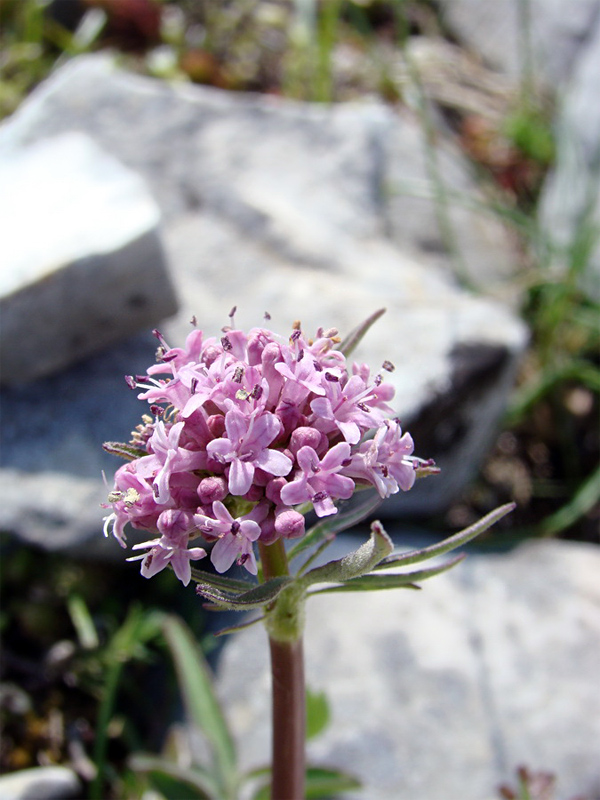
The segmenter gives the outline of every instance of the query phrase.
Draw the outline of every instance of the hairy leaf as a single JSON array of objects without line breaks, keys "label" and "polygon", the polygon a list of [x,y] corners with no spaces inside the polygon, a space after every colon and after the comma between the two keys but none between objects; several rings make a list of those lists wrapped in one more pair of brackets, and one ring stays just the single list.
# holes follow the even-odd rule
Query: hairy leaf
[{"label": "hairy leaf", "polygon": [[116,455],[130,461],[149,455],[146,451],[133,445],[117,442],[105,442],[102,446],[105,451],[111,454]]},{"label": "hairy leaf", "polygon": [[370,571],[393,550],[393,545],[389,537],[382,527],[381,522],[372,522],[370,539],[355,551],[338,560],[333,561],[311,570],[299,579],[307,586],[319,582],[333,582],[346,581],[364,574]]},{"label": "hairy leaf", "polygon": [[280,593],[293,579],[287,576],[280,576],[258,585],[248,591],[236,594],[226,593],[207,584],[199,583],[196,589],[197,593],[221,607],[233,610],[248,610],[266,605],[275,599]]},{"label": "hairy leaf", "polygon": [[471,526],[445,539],[441,542],[422,549],[411,551],[407,553],[392,554],[374,568],[380,570],[417,563],[451,551],[467,543],[482,533],[515,508],[516,503],[510,503],[496,509]]}]

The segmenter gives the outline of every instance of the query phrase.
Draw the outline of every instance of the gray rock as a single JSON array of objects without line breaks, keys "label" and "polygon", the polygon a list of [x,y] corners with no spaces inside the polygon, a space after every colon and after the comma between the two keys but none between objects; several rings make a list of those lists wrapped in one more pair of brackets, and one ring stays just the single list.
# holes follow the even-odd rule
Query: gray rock
[{"label": "gray rock", "polygon": [[4,800],[64,800],[81,796],[82,787],[76,774],[68,768],[57,766],[39,767],[20,771],[0,777],[0,797]]},{"label": "gray rock", "polygon": [[[517,79],[522,73],[526,59],[531,58],[535,75],[549,88],[563,85],[569,78],[582,48],[600,15],[599,0],[540,0],[501,0],[441,0],[443,18],[456,37],[494,66]],[[531,30],[531,43],[526,43],[526,13],[529,17]]]},{"label": "gray rock", "polygon": [[[210,88],[160,82],[119,71],[110,57],[97,54],[72,60],[37,89],[0,132],[0,146],[17,146],[71,129],[84,131],[118,159],[144,177],[168,223],[200,208],[234,224],[245,236],[288,263],[297,263],[339,274],[339,251],[373,239],[395,240],[400,249],[422,262],[451,271],[452,263],[436,230],[436,186],[431,182],[420,123],[412,113],[393,110],[378,102],[333,105],[296,103],[279,98],[222,92]],[[450,194],[458,228],[455,243],[472,279],[482,288],[499,287],[514,268],[515,252],[501,225],[482,208],[477,212],[478,191],[463,157],[441,136],[436,152],[442,181]],[[364,276],[372,265],[356,260]]]},{"label": "gray rock", "polygon": [[[423,798],[427,800],[491,800],[498,797],[497,785],[514,781],[514,770],[520,764],[557,774],[559,797],[597,797],[600,790],[600,695],[598,688],[600,625],[598,616],[600,552],[590,545],[537,541],[504,555],[472,556],[451,571],[424,583],[422,594],[405,591],[317,596],[308,601],[305,651],[308,686],[326,693],[332,710],[331,726],[308,746],[309,761],[337,767],[359,776],[365,790],[348,794],[348,799]],[[261,626],[232,636],[219,664],[218,689],[235,734],[244,769],[262,764],[269,759],[270,684],[267,639]]]},{"label": "gray rock", "polygon": [[[578,63],[561,105],[556,127],[558,144],[557,161],[543,188],[539,210],[541,226],[554,251],[554,267],[562,275],[574,267],[578,272],[582,287],[591,297],[600,302],[600,179],[600,87],[598,78],[600,59],[600,14]],[[574,253],[582,250],[581,245],[591,234],[594,238],[585,269],[573,261]]]},{"label": "gray rock", "polygon": [[67,132],[23,147],[0,146],[0,215],[3,221],[3,266],[0,282],[0,360],[3,383],[31,380],[58,371],[140,329],[150,327],[176,311],[176,301],[166,268],[158,231],[159,211],[140,178],[101,149],[90,137],[78,132]]},{"label": "gray rock", "polygon": [[[377,104],[326,107],[162,83],[119,72],[107,57],[89,57],[72,61],[38,89],[0,133],[0,145],[21,146],[72,127],[81,131],[147,180],[163,213],[165,247],[182,305],[179,314],[162,330],[171,344],[182,343],[194,314],[204,330],[214,333],[227,323],[228,310],[237,304],[236,323],[245,328],[261,323],[265,310],[272,314],[272,329],[285,333],[299,315],[308,332],[324,324],[347,332],[376,309],[387,306],[388,314],[374,327],[355,356],[378,369],[385,358],[397,365],[391,378],[397,390],[397,409],[406,428],[414,424],[424,437],[417,443],[420,456],[440,456],[445,474],[425,496],[410,492],[388,506],[388,513],[431,513],[442,508],[478,466],[500,413],[527,333],[518,318],[497,300],[473,296],[457,286],[448,259],[438,246],[422,249],[434,225],[433,200],[423,200],[409,227],[410,206],[398,206],[402,190],[411,193],[419,186],[432,198],[415,120]],[[4,393],[10,426],[2,463],[13,487],[23,472],[39,474],[55,471],[84,480],[115,469],[115,463],[104,459],[98,447],[103,440],[127,438],[144,408],[116,386],[123,374],[142,373],[153,361],[153,347],[138,341],[92,360],[72,372]],[[463,162],[443,147],[444,174],[458,192],[473,189]],[[477,260],[488,241],[473,217],[468,225]],[[0,510],[13,527],[25,513],[22,502]],[[513,253],[496,225],[501,260],[510,261]],[[405,171],[408,184],[392,194],[389,187]],[[31,429],[33,408],[44,436],[36,437]],[[19,523],[20,535],[29,536],[29,526]],[[48,509],[60,507],[60,496]]]}]

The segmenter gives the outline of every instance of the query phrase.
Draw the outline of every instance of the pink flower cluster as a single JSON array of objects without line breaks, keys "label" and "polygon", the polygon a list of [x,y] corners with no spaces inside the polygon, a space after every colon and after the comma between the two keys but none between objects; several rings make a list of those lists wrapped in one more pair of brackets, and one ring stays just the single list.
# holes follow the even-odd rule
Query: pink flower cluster
[{"label": "pink flower cluster", "polygon": [[[335,330],[319,330],[314,341],[307,341],[297,325],[287,341],[268,330],[256,327],[248,333],[226,327],[221,338],[207,338],[196,328],[189,334],[184,348],[169,348],[159,334],[158,363],[149,368],[146,375],[126,378],[131,387],[144,390],[137,396],[148,402],[153,416],[145,415],[129,446],[132,458],[116,472],[114,488],[108,497],[113,511],[105,520],[105,534],[111,531],[125,548],[125,524],[154,533],[156,538],[133,547],[142,550],[142,575],[151,577],[170,563],[179,579],[187,586],[191,576],[190,561],[206,556],[204,548],[187,546],[196,538],[215,543],[210,556],[217,571],[224,572],[236,561],[253,574],[257,572],[253,543],[301,536],[304,532],[304,513],[312,509],[320,517],[337,513],[336,500],[350,498],[358,484],[373,484],[381,497],[412,488],[417,461],[412,459],[413,443],[409,434],[403,434],[397,420],[389,419],[393,388],[378,374],[371,378],[367,365],[348,366]],[[382,369],[394,369],[387,361]]]}]

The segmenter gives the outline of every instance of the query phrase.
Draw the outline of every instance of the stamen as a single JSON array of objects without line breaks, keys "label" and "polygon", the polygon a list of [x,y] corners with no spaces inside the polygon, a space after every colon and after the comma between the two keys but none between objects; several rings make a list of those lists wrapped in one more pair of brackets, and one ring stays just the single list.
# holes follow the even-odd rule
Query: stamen
[{"label": "stamen", "polygon": [[244,368],[241,366],[237,366],[234,372],[232,379],[234,382],[241,383],[244,375]]},{"label": "stamen", "polygon": [[359,409],[366,413],[370,413],[370,409],[366,404],[362,402],[359,402],[356,404]]},{"label": "stamen", "polygon": [[124,376],[126,382],[130,389],[135,390],[137,387],[137,383],[134,377],[130,375],[125,375],[127,376]]},{"label": "stamen", "polygon": [[239,532],[241,526],[239,522],[236,520],[234,520],[231,526],[231,533],[235,535]]},{"label": "stamen", "polygon": [[332,374],[333,373],[325,372],[325,379],[330,382],[339,382],[339,377]]},{"label": "stamen", "polygon": [[163,336],[157,329],[153,329],[152,333],[159,341],[163,347],[168,350],[170,348]]},{"label": "stamen", "polygon": [[312,498],[313,505],[316,502],[321,502],[329,497],[329,495],[326,491],[316,492],[315,494]]},{"label": "stamen", "polygon": [[223,348],[225,352],[233,350],[232,349],[232,345],[230,341],[227,337],[228,336],[225,336],[221,338],[221,343]]},{"label": "stamen", "polygon": [[271,316],[269,312],[264,312],[264,313],[263,317],[265,321],[269,321],[271,320]]},{"label": "stamen", "polygon": [[391,373],[395,370],[395,367],[393,363],[388,360],[384,360],[382,367],[385,370]]}]

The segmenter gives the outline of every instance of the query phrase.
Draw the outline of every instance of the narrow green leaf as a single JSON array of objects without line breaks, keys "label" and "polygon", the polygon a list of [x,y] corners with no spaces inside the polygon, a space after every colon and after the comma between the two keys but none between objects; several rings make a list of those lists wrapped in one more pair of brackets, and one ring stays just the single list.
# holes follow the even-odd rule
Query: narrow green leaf
[{"label": "narrow green leaf", "polygon": [[93,752],[93,758],[97,771],[89,789],[90,800],[101,800],[104,796],[104,786],[106,778],[106,768],[109,724],[112,717],[123,669],[128,660],[144,653],[143,643],[159,633],[157,626],[153,624],[150,614],[145,614],[139,605],[132,603],[126,619],[110,640],[105,652],[106,666],[102,696],[97,715],[96,736]]},{"label": "narrow green leaf", "polygon": [[417,590],[421,590],[420,586],[416,584],[402,581],[391,582],[386,585],[380,585],[365,579],[376,576],[366,576],[363,578],[355,579],[355,582],[352,581],[309,591],[308,596],[313,596],[321,594],[346,592],[369,591],[379,591],[389,589],[394,589],[405,588]]},{"label": "narrow green leaf", "polygon": [[[355,776],[333,769],[322,767],[308,766],[306,772],[305,800],[330,800],[339,793],[360,789],[362,784]],[[252,800],[270,800],[270,785],[267,783],[259,788],[252,796]],[[264,773],[269,774],[270,770],[255,770],[249,777],[257,776]]]},{"label": "narrow green leaf", "polygon": [[261,615],[249,621],[226,627],[214,633],[215,637],[226,635],[240,631],[250,627],[260,622],[265,618]]},{"label": "narrow green leaf", "polygon": [[306,735],[307,739],[312,739],[326,729],[330,721],[330,713],[328,701],[325,692],[313,692],[307,687],[306,694]]},{"label": "narrow green leaf", "polygon": [[257,585],[249,581],[233,579],[222,575],[207,572],[191,566],[192,579],[196,582],[204,585],[208,585],[226,592],[238,593],[247,591]]},{"label": "narrow green leaf", "polygon": [[102,446],[105,451],[111,454],[116,455],[130,461],[148,455],[147,451],[126,443],[114,442],[109,441],[104,443]]},{"label": "narrow green leaf", "polygon": [[148,778],[153,787],[159,792],[161,797],[165,800],[214,800],[215,796],[209,795],[196,786],[188,781],[179,778],[162,771],[152,771],[148,773]]},{"label": "narrow green leaf", "polygon": [[334,795],[341,792],[349,791],[361,788],[361,783],[356,777],[337,770],[320,767],[312,767],[308,766],[306,774],[306,787],[305,796],[306,800],[328,800]]},{"label": "narrow green leaf", "polygon": [[221,591],[211,586],[199,583],[196,592],[221,607],[233,610],[250,610],[254,608],[260,608],[274,600],[279,594],[294,579],[288,576],[278,576],[245,592],[233,595]]},{"label": "narrow green leaf", "polygon": [[540,528],[542,536],[548,537],[556,535],[576,522],[596,505],[600,500],[600,465],[583,483],[569,502],[542,522]]},{"label": "narrow green leaf", "polygon": [[71,595],[68,599],[67,607],[80,644],[82,648],[90,650],[99,647],[99,641],[97,631],[94,622],[87,606],[83,598],[79,595]]},{"label": "narrow green leaf", "polygon": [[438,567],[434,567],[403,573],[383,574],[370,574],[355,578],[337,586],[320,589],[310,592],[311,595],[330,592],[351,591],[375,591],[405,587],[419,589],[416,581],[422,581],[447,571],[465,558],[465,554],[459,554]]},{"label": "narrow green leaf", "polygon": [[311,570],[299,579],[304,585],[308,586],[318,582],[331,582],[346,581],[364,574],[370,571],[393,550],[393,545],[389,537],[383,528],[380,522],[376,521],[371,524],[371,534],[370,539],[355,551],[338,560],[333,561]]},{"label": "narrow green leaf", "polygon": [[212,676],[201,650],[188,628],[175,615],[161,614],[161,618],[163,634],[171,651],[176,669],[186,711],[188,717],[206,736],[213,748],[215,756],[215,772],[220,786],[226,790],[227,797],[232,795],[231,788],[237,780],[236,754],[234,744],[213,688]]},{"label": "narrow green leaf", "polygon": [[600,370],[589,362],[582,359],[570,359],[568,363],[562,364],[557,368],[544,370],[540,376],[523,387],[517,394],[515,399],[512,403],[507,415],[507,424],[514,425],[549,393],[557,386],[568,381],[577,381],[596,392],[600,391]]},{"label": "narrow green leaf", "polygon": [[342,503],[336,514],[321,521],[309,529],[303,538],[287,552],[290,561],[304,551],[320,542],[328,536],[333,536],[337,533],[348,529],[358,524],[373,512],[383,501],[376,491],[365,491],[365,496],[360,503],[352,504],[346,511]]},{"label": "narrow green leaf", "polygon": [[[141,754],[134,754],[128,760],[128,765],[135,773],[150,774],[152,780],[157,776],[162,775],[164,779],[169,778],[175,783],[172,788],[169,783],[163,782],[164,789],[159,785],[159,781],[153,781],[166,797],[171,797],[175,800],[186,797],[201,798],[201,800],[219,800],[219,788],[214,779],[207,771],[198,766],[191,768],[183,768],[163,757]],[[172,794],[173,787],[182,794]],[[182,793],[193,789],[194,794],[184,794]],[[178,789],[177,784],[184,784]],[[169,793],[165,793],[165,787]]]},{"label": "narrow green leaf", "polygon": [[373,569],[380,570],[417,563],[451,551],[467,543],[485,531],[516,507],[516,503],[509,503],[496,509],[471,526],[445,539],[438,543],[422,549],[411,551],[407,553],[393,554],[386,558]]},{"label": "narrow green leaf", "polygon": [[350,355],[374,323],[385,313],[386,309],[382,308],[371,314],[368,318],[349,333],[340,344],[337,348],[347,357]]}]

